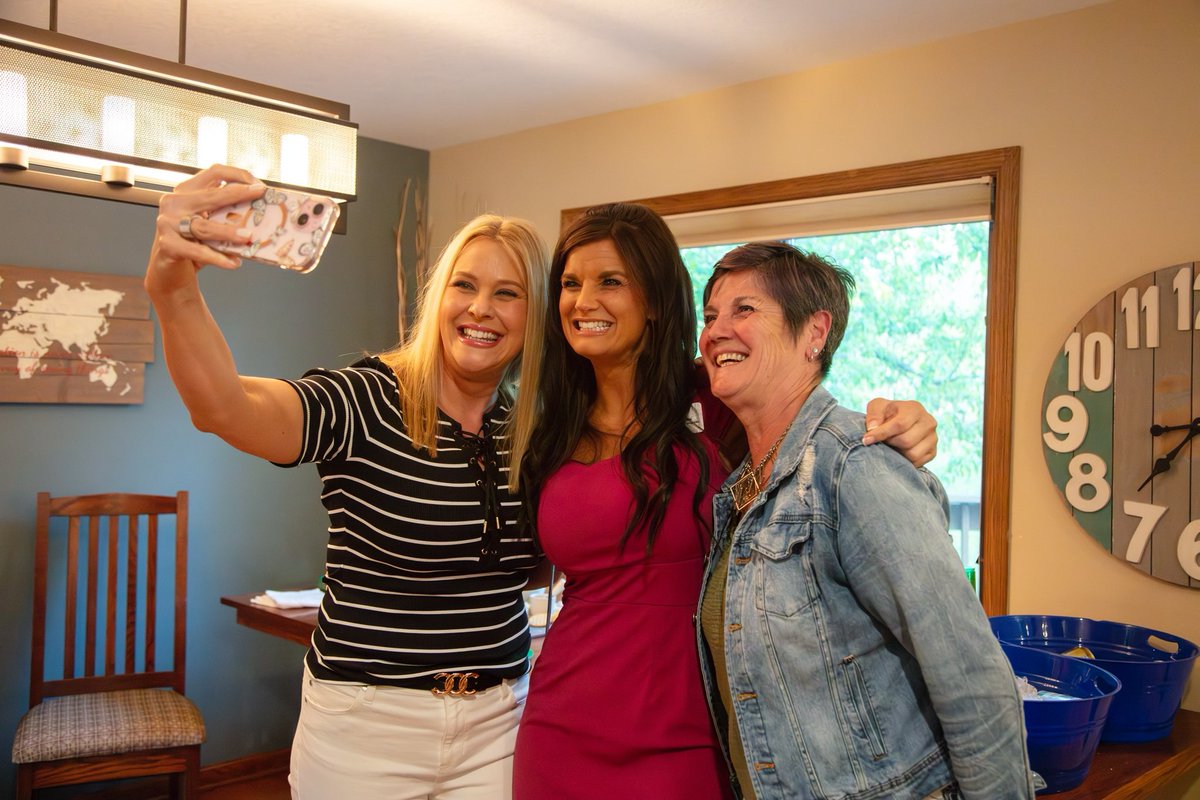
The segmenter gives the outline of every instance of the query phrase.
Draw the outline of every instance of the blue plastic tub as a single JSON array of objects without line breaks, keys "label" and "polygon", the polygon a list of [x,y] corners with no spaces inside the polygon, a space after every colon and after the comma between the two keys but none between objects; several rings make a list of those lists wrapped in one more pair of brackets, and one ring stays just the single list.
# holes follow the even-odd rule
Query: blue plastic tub
[{"label": "blue plastic tub", "polygon": [[1091,765],[1114,695],[1119,695],[1121,682],[1110,673],[1083,660],[1058,656],[1042,650],[1000,642],[1016,675],[1024,678],[1037,689],[1069,696],[1073,699],[1026,699],[1023,703],[1027,742],[1031,768],[1045,779],[1047,786],[1040,793],[1053,793],[1069,790],[1082,783]]},{"label": "blue plastic tub", "polygon": [[1191,671],[1200,649],[1193,643],[1172,634],[1127,624],[1074,617],[1035,615],[993,616],[990,621],[994,634],[1003,642],[1062,653],[1084,646],[1095,656],[1089,661],[1115,675],[1123,685],[1121,693],[1114,699],[1102,737],[1105,742],[1142,742],[1156,740],[1169,735]]}]

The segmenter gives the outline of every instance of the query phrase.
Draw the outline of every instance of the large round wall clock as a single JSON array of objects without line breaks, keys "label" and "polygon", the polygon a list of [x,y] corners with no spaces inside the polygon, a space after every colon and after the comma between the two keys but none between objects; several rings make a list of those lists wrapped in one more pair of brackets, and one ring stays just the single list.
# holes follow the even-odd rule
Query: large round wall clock
[{"label": "large round wall clock", "polygon": [[1112,555],[1158,579],[1200,589],[1200,262],[1172,266],[1147,273],[1101,298],[1067,335],[1047,378],[1042,404],[1042,442],[1047,466],[1076,523]]}]

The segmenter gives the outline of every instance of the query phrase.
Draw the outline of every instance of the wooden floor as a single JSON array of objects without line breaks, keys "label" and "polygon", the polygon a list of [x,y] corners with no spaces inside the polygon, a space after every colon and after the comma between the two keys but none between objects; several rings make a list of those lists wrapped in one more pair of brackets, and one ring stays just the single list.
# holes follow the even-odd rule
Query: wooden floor
[{"label": "wooden floor", "polygon": [[[201,768],[199,800],[290,800],[290,790],[288,784],[288,750],[278,750]],[[165,776],[145,779],[117,782],[101,788],[61,787],[41,790],[38,800],[135,800],[168,800],[170,787]]]},{"label": "wooden floor", "polygon": [[257,779],[249,780],[205,790],[200,793],[201,800],[290,800],[290,792],[285,772]]}]

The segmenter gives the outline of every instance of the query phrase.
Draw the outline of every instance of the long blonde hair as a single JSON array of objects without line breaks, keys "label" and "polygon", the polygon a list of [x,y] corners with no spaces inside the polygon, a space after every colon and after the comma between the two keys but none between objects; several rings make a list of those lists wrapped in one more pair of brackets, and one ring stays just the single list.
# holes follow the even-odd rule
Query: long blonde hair
[{"label": "long blonde hair", "polygon": [[[541,409],[538,391],[542,363],[547,294],[548,263],[545,244],[531,223],[523,219],[484,214],[468,222],[446,245],[420,294],[416,319],[409,335],[401,345],[378,356],[398,375],[401,408],[409,435],[415,445],[436,455],[437,405],[444,356],[439,329],[438,312],[458,259],[468,244],[477,239],[490,239],[501,245],[521,271],[527,298],[527,310],[522,351],[506,369],[498,388],[510,405],[507,424],[510,445],[509,466],[509,487],[514,493],[519,488],[520,465]],[[526,387],[518,392],[518,382]]]}]

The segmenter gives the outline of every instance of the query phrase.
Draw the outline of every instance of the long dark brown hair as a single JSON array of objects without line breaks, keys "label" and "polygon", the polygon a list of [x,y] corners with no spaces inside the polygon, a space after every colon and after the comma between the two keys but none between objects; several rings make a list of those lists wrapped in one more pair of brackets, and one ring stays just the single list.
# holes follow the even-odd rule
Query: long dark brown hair
[{"label": "long dark brown hair", "polygon": [[[696,317],[691,281],[674,238],[665,222],[653,210],[637,204],[617,203],[590,208],[567,227],[554,250],[549,281],[545,347],[539,393],[553,413],[546,413],[533,433],[522,470],[529,502],[524,505],[529,524],[535,523],[540,494],[546,479],[567,462],[583,437],[593,435],[587,417],[598,392],[591,362],[575,353],[566,340],[557,308],[562,290],[561,281],[569,255],[581,245],[611,240],[645,300],[647,316],[643,345],[636,361],[633,412],[638,428],[621,452],[622,470],[634,496],[634,505],[620,543],[622,550],[635,531],[646,530],[646,553],[652,549],[681,470],[674,447],[682,444],[698,461],[700,479],[692,499],[698,520],[707,493],[709,462],[700,438],[687,427],[687,416],[695,394]],[[657,485],[651,493],[647,473],[654,476]]]}]

